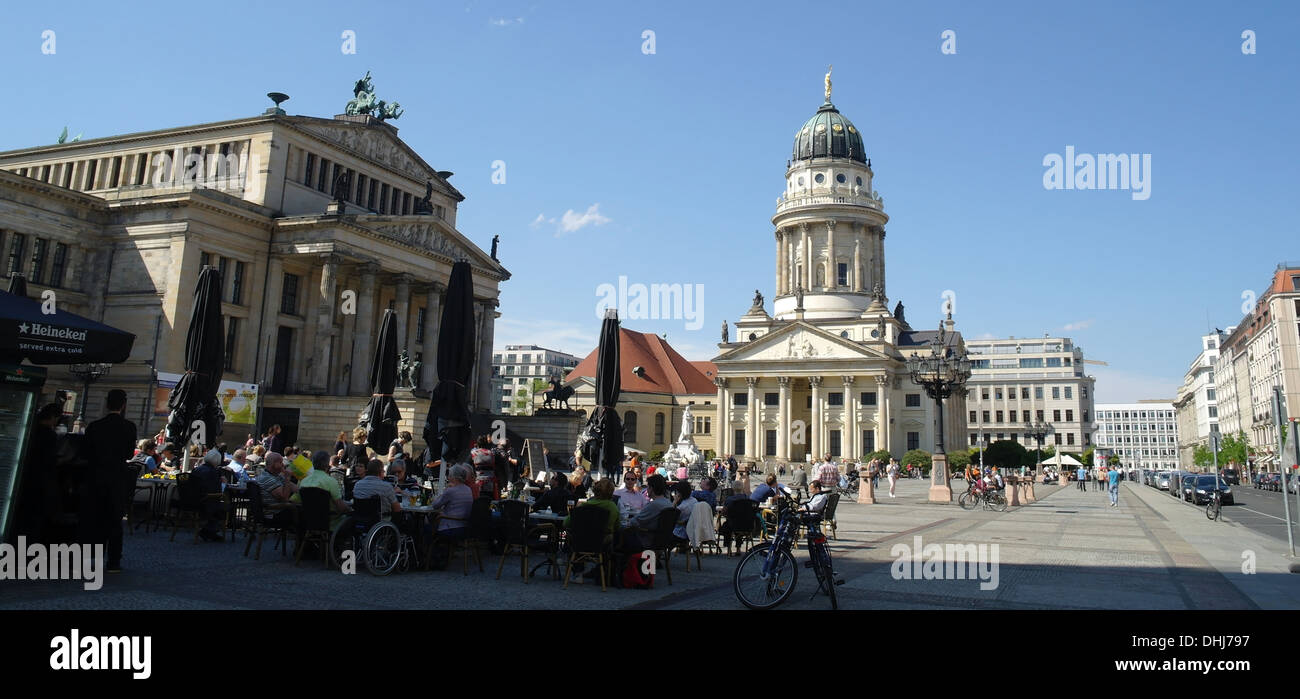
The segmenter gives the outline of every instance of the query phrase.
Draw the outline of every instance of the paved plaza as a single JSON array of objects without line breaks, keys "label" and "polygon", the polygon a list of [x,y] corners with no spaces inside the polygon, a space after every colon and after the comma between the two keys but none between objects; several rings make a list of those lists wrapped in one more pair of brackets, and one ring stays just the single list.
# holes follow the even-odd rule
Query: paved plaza
[{"label": "paved plaza", "polygon": [[[882,491],[878,505],[840,504],[838,540],[831,542],[835,566],[846,581],[839,589],[841,609],[1111,609],[1214,609],[1300,608],[1300,575],[1289,573],[1285,543],[1233,523],[1207,521],[1202,511],[1135,483],[1122,484],[1119,508],[1111,508],[1106,493],[1039,485],[1037,502],[999,513],[926,503],[928,480],[903,480],[895,500]],[[185,535],[170,543],[166,531],[126,536],[123,574],[107,576],[103,589],[89,593],[73,582],[7,582],[0,589],[0,608],[11,609],[648,609],[741,609],[731,590],[731,574],[738,559],[706,555],[702,569],[685,570],[683,557],[674,556],[672,586],[661,571],[652,590],[600,590],[599,584],[572,585],[566,590],[551,578],[539,577],[526,585],[519,579],[517,558],[510,559],[500,581],[494,579],[499,556],[484,556],[485,573],[461,574],[459,558],[448,571],[407,573],[378,578],[364,572],[348,576],[306,561],[299,567],[266,544],[260,562],[243,556],[243,541],[194,545]],[[997,588],[982,591],[979,579],[895,580],[895,545],[913,545],[919,535],[923,544],[998,544]],[[816,587],[810,571],[802,568],[795,594],[783,609],[829,609],[825,596],[809,599]],[[1242,574],[1244,552],[1254,552],[1255,574]],[[795,559],[807,560],[802,546]]]}]

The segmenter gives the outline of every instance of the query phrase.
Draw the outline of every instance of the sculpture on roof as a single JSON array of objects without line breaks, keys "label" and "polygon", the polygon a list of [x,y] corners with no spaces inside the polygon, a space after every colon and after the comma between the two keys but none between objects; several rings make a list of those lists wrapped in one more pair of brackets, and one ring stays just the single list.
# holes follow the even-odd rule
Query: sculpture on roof
[{"label": "sculpture on roof", "polygon": [[354,98],[347,103],[344,114],[353,115],[369,115],[381,121],[388,119],[395,119],[401,116],[402,111],[398,102],[389,104],[382,100],[377,99],[369,70],[365,76],[354,84]]},{"label": "sculpture on roof", "polygon": [[752,309],[762,309],[764,304],[764,298],[760,291],[756,289],[754,298],[752,304]]},{"label": "sculpture on roof", "polygon": [[900,300],[896,305],[893,314],[896,320],[903,324],[907,324],[904,317],[904,308],[903,304]]},{"label": "sculpture on roof", "polygon": [[729,330],[727,321],[724,320],[722,323],[721,334],[721,340],[723,344],[729,343]]},{"label": "sculpture on roof", "polygon": [[828,64],[828,70],[824,78],[825,88],[825,100],[827,103],[831,102],[832,85],[831,74],[833,66]]}]

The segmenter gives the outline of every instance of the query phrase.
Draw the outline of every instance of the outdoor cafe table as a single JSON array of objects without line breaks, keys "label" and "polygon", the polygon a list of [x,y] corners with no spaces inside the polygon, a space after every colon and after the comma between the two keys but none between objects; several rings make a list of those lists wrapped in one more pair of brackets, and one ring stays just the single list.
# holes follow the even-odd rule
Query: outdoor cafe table
[{"label": "outdoor cafe table", "polygon": [[155,526],[155,520],[161,519],[167,515],[168,504],[171,488],[176,483],[175,479],[155,478],[137,478],[136,483],[136,489],[145,489],[149,491],[147,516],[145,523],[149,526]]}]

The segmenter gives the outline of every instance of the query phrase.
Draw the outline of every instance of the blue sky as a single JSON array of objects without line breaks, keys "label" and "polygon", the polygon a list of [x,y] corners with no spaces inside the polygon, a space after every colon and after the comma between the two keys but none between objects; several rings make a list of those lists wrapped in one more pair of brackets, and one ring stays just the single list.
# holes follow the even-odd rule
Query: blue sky
[{"label": "blue sky", "polygon": [[[502,259],[515,276],[503,286],[497,344],[533,342],[584,356],[595,344],[600,283],[703,284],[702,329],[688,331],[686,319],[627,322],[632,329],[661,333],[689,359],[712,357],[720,323],[745,313],[755,288],[773,296],[774,244],[770,222],[795,131],[820,106],[825,66],[834,64],[834,102],[860,128],[890,220],[886,245],[889,296],[904,302],[914,327],[937,324],[943,290],[955,290],[957,327],[969,337],[1065,335],[1110,367],[1094,367],[1099,402],[1172,397],[1207,328],[1237,322],[1244,290],[1262,291],[1278,261],[1300,258],[1295,248],[1300,13],[1293,4],[1229,3],[904,3],[499,2],[223,3],[218,14],[206,3],[27,3],[6,9],[0,51],[11,76],[0,116],[0,150],[52,143],[64,125],[87,138],[256,115],[267,106],[266,91],[285,91],[290,114],[340,114],[356,78],[371,70],[379,97],[401,102],[400,135],[465,194],[457,228],[484,247],[499,233]],[[1079,153],[1151,154],[1151,197],[1136,202],[1127,191],[1049,191],[1043,187],[1043,158],[1071,146]],[[40,53],[44,29],[56,31],[57,54]],[[343,30],[356,31],[356,55],[341,53]],[[943,31],[955,31],[957,54],[940,53]],[[1242,54],[1244,30],[1256,32],[1257,54]],[[655,32],[655,54],[642,53],[644,30]],[[505,161],[505,184],[491,182],[496,160]]]}]

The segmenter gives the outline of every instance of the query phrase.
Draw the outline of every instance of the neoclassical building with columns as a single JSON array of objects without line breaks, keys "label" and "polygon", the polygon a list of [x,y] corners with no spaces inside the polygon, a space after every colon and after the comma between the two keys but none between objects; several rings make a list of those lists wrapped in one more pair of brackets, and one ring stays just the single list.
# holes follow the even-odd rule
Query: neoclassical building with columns
[{"label": "neoclassical building with columns", "polygon": [[[770,315],[764,297],[757,291],[752,307],[731,326],[724,327],[716,363],[719,452],[757,461],[799,461],[829,453],[838,458],[858,458],[880,449],[900,458],[909,449],[935,450],[938,423],[934,401],[910,379],[903,361],[913,353],[926,354],[941,335],[939,330],[914,330],[905,317],[901,302],[891,312],[886,295],[884,249],[886,215],[881,197],[872,188],[873,173],[859,130],[832,105],[828,79],[826,101],[798,131],[787,167],[785,190],[775,203],[775,294]],[[945,446],[961,449],[965,400],[960,394],[944,402]],[[964,343],[949,317],[942,335],[949,348],[960,350]]]},{"label": "neoclassical building with columns", "polygon": [[[132,356],[92,387],[89,404],[92,418],[100,412],[105,390],[124,387],[130,396],[127,415],[145,430],[156,431],[165,419],[153,414],[155,372],[180,373],[197,276],[205,264],[222,271],[222,309],[226,324],[225,380],[258,385],[267,420],[293,422],[328,397],[369,397],[369,368],[384,308],[396,311],[400,346],[422,361],[421,387],[433,387],[441,306],[452,264],[462,258],[472,264],[478,352],[470,392],[472,404],[485,411],[490,405],[491,355],[500,284],[511,276],[500,262],[456,229],[457,205],[465,198],[448,182],[453,173],[434,169],[398,137],[394,125],[365,114],[323,118],[289,115],[277,107],[247,118],[0,152],[0,239],[5,275],[25,274],[33,298],[51,288],[64,308],[136,334]],[[52,368],[47,388],[80,391],[80,382],[61,368]],[[323,426],[331,435],[356,423]]]}]

